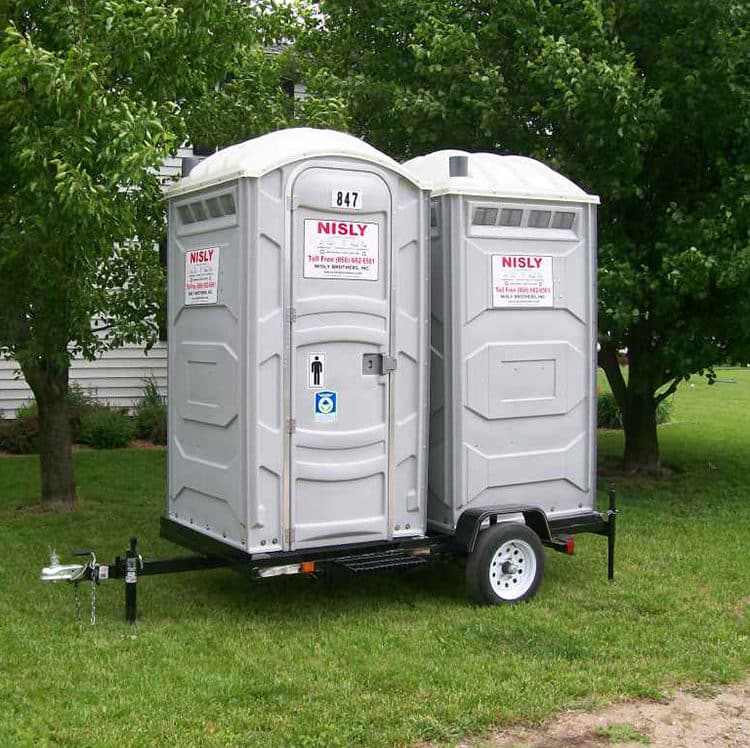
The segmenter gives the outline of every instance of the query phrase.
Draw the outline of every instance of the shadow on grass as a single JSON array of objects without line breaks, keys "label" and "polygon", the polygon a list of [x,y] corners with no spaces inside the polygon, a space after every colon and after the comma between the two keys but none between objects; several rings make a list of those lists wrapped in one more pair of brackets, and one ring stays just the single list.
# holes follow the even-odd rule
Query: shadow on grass
[{"label": "shadow on grass", "polygon": [[[472,605],[465,593],[463,563],[457,558],[451,562],[440,559],[417,570],[387,571],[365,576],[357,576],[344,571],[313,577],[296,576],[275,578],[266,580],[252,580],[240,573],[224,570],[202,574],[192,574],[179,580],[178,586],[183,593],[187,592],[202,611],[201,616],[211,609],[227,613],[245,613],[260,614],[267,620],[287,621],[291,610],[296,616],[312,615],[317,619],[347,615],[354,611],[377,610],[382,614],[390,609],[417,608],[441,602],[449,605],[468,606]],[[176,578],[158,577],[160,590],[157,594],[169,596],[173,594]],[[148,617],[155,622],[159,619],[158,611]]]}]

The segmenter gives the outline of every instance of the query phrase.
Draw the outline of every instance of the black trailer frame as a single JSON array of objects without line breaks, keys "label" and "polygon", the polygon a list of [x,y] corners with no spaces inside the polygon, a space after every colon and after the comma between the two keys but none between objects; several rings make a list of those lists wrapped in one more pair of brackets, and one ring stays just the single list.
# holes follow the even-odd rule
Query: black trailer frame
[{"label": "black trailer frame", "polygon": [[75,551],[74,556],[88,556],[90,560],[75,577],[67,580],[77,585],[82,581],[89,581],[97,585],[108,579],[123,579],[125,583],[125,618],[131,625],[137,621],[137,582],[139,577],[229,567],[254,579],[287,574],[313,574],[324,573],[334,567],[356,573],[398,568],[405,569],[422,565],[432,556],[445,554],[460,555],[471,554],[483,529],[497,524],[510,515],[522,515],[526,525],[538,535],[543,545],[559,552],[574,554],[573,536],[582,532],[608,537],[608,579],[613,580],[616,533],[616,503],[614,489],[609,489],[609,508],[605,513],[592,512],[568,518],[549,518],[538,506],[516,505],[471,508],[463,512],[453,534],[428,534],[424,537],[333,546],[317,549],[284,552],[248,553],[211,538],[165,517],[161,518],[160,533],[162,537],[193,551],[194,555],[158,559],[144,558],[139,554],[137,538],[132,537],[124,556],[117,556],[112,564],[98,564],[92,551]]}]

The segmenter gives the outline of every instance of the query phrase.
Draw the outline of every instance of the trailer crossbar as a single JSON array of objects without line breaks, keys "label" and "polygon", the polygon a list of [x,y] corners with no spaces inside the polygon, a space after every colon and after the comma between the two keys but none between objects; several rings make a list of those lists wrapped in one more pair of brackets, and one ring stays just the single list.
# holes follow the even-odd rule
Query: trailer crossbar
[{"label": "trailer crossbar", "polygon": [[[191,555],[159,559],[148,559],[138,560],[137,576],[146,576],[205,570],[228,567],[232,564],[228,559],[216,556]],[[127,573],[126,559],[118,556],[109,568],[109,577],[115,579],[124,579]]]}]

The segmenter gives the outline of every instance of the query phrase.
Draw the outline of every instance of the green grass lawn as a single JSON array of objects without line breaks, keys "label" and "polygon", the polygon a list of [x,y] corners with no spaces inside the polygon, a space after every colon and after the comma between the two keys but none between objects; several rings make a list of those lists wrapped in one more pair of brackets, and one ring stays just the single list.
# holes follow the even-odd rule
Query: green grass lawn
[{"label": "green grass lawn", "polygon": [[[74,623],[72,588],[38,583],[37,577],[52,545],[64,556],[74,548],[93,546],[103,561],[123,551],[129,535],[138,534],[144,555],[173,554],[176,548],[156,536],[163,498],[163,451],[79,452],[75,457],[81,504],[75,514],[49,515],[24,509],[37,495],[36,457],[0,458],[0,746],[384,746],[426,740],[446,741],[516,721],[538,720],[565,706],[588,706],[623,697],[658,697],[666,687],[687,683],[720,683],[740,678],[750,666],[750,370],[730,370],[718,375],[737,382],[682,387],[676,396],[673,422],[660,428],[663,462],[675,472],[668,480],[615,480],[621,501],[616,582],[607,583],[604,538],[579,536],[576,557],[548,553],[546,581],[534,602],[514,608],[476,608],[467,602],[460,562],[436,562],[407,575],[384,574],[348,580],[329,589],[324,580],[289,578],[253,583],[227,570],[146,578],[139,582],[140,624],[135,635],[123,620],[123,583],[104,583],[98,593],[99,623],[94,627]],[[621,452],[622,434],[606,431],[599,438],[601,458],[612,459]]]}]

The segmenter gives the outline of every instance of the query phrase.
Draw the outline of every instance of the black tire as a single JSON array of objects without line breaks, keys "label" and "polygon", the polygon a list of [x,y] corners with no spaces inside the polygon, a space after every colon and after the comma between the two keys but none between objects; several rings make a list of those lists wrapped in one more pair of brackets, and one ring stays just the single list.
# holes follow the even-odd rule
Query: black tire
[{"label": "black tire", "polygon": [[[535,595],[542,582],[544,570],[544,550],[538,535],[526,525],[514,522],[494,525],[480,533],[473,551],[469,554],[466,567],[467,588],[473,600],[482,605],[493,605],[516,604],[530,599]],[[501,563],[495,556],[502,546],[513,541],[518,541],[517,547],[509,546],[509,558],[520,559],[520,563]],[[529,572],[531,581],[522,576],[525,571]],[[493,586],[492,578],[498,574]],[[529,557],[529,553],[533,554],[533,559]]]}]

